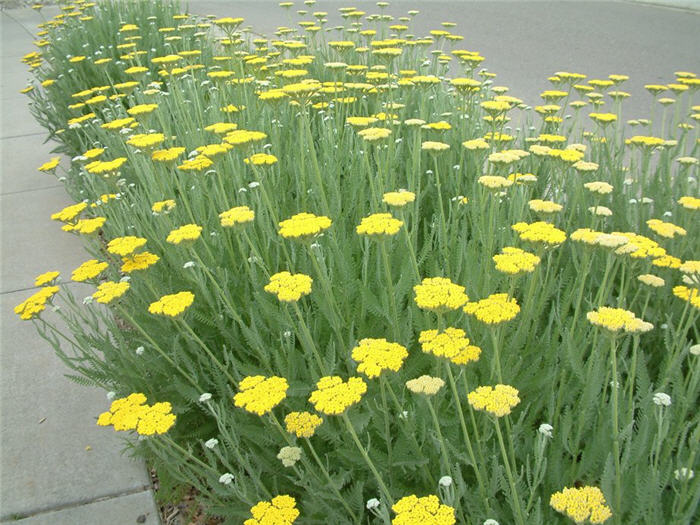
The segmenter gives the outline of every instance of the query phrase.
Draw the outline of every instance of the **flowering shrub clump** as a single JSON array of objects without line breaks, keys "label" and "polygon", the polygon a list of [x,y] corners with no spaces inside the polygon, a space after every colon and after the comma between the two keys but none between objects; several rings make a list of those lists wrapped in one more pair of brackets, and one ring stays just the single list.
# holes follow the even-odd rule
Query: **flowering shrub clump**
[{"label": "flowering shrub clump", "polygon": [[[700,372],[697,326],[700,314],[698,72],[678,71],[650,85],[626,72],[553,71],[532,101],[501,82],[473,41],[447,19],[426,30],[414,10],[383,2],[360,8],[281,1],[289,22],[266,35],[232,12],[221,18],[193,15],[175,0],[74,0],[38,27],[37,50],[22,57],[34,78],[24,90],[32,110],[66,157],[38,159],[38,171],[63,183],[76,204],[46,213],[85,244],[92,258],[64,275],[48,267],[14,309],[19,321],[32,323],[82,383],[103,387],[115,400],[97,424],[140,435],[128,447],[154,464],[167,494],[182,494],[194,486],[202,507],[216,522],[256,524],[487,524],[541,525],[557,523],[684,524],[697,522]],[[648,103],[649,111],[632,110],[629,99]]]}]

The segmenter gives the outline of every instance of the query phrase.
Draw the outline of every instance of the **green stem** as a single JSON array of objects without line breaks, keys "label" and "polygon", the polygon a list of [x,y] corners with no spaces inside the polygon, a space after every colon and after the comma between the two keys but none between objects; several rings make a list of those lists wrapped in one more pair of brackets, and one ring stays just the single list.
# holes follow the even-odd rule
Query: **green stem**
[{"label": "green stem", "polygon": [[519,525],[526,525],[523,517],[520,503],[520,499],[517,492],[515,481],[506,450],[498,419],[496,418],[494,421],[497,435],[502,456],[511,491],[511,496],[513,501],[513,505],[515,510],[516,520]]}]

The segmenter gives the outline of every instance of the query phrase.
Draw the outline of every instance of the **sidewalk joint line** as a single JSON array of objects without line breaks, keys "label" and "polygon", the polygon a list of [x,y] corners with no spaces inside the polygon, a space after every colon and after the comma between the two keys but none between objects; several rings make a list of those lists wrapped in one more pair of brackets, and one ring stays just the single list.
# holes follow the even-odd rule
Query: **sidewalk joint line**
[{"label": "sidewalk joint line", "polygon": [[60,183],[54,185],[38,188],[32,188],[28,189],[5,192],[0,193],[0,196],[6,196],[19,194],[24,193],[34,192],[57,188],[62,188],[65,186]]},{"label": "sidewalk joint line", "polygon": [[15,522],[20,524],[22,520],[51,513],[101,502],[108,501],[122,497],[134,495],[146,492],[153,492],[150,482],[128,490],[95,497],[88,499],[75,501],[51,507],[47,507],[36,510],[29,511],[28,513],[15,513],[22,516],[18,519],[12,518],[12,515],[2,519],[0,523],[5,524]]}]

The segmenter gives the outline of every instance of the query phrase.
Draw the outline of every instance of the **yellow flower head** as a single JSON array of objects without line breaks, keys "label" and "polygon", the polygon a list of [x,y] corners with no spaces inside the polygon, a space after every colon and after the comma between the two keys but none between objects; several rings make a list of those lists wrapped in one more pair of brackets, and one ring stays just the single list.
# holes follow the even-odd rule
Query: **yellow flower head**
[{"label": "yellow flower head", "polygon": [[292,496],[284,495],[280,495],[271,499],[271,501],[261,501],[252,507],[250,510],[253,517],[244,521],[244,525],[292,525],[299,515],[299,511],[296,507],[296,501]]},{"label": "yellow flower head", "polygon": [[550,223],[541,221],[529,224],[522,222],[514,224],[511,228],[517,232],[522,240],[533,242],[539,242],[551,245],[558,245],[562,243],[566,240],[566,236],[565,232],[556,228]]},{"label": "yellow flower head", "polygon": [[19,315],[22,320],[30,320],[38,316],[45,308],[46,302],[50,300],[59,290],[59,286],[48,286],[41,288],[31,296],[14,308],[15,314]]},{"label": "yellow flower head", "polygon": [[482,138],[476,138],[478,139],[469,140],[462,143],[463,147],[464,147],[468,150],[472,151],[477,150],[485,150],[490,149],[490,145]]},{"label": "yellow flower head", "polygon": [[402,498],[392,506],[392,510],[396,513],[396,517],[392,521],[392,525],[454,525],[456,521],[454,508],[441,503],[437,496],[431,495],[420,498],[414,495],[410,495]]},{"label": "yellow flower head", "polygon": [[638,280],[644,284],[653,287],[661,287],[665,285],[664,279],[652,274],[642,274],[637,277]]},{"label": "yellow flower head", "polygon": [[577,488],[565,488],[561,491],[551,495],[550,504],[556,511],[566,515],[577,523],[582,523],[588,519],[593,524],[599,524],[603,523],[612,516],[611,510],[607,505],[602,491],[598,487],[588,486]]},{"label": "yellow flower head", "polygon": [[481,411],[485,411],[497,417],[501,417],[511,413],[512,408],[519,404],[520,400],[518,390],[508,385],[498,384],[494,387],[488,386],[482,386],[477,388],[468,394],[468,402],[475,409]]},{"label": "yellow flower head", "polygon": [[253,221],[256,213],[247,206],[237,206],[219,214],[220,222],[222,227],[232,227],[248,223]]},{"label": "yellow flower head", "polygon": [[592,324],[606,329],[614,333],[622,331],[630,333],[635,333],[646,332],[653,329],[653,324],[646,322],[639,318],[637,318],[633,312],[621,308],[601,307],[597,310],[591,311],[587,313],[587,318]]},{"label": "yellow flower head", "polygon": [[470,345],[470,341],[466,336],[464,330],[448,327],[444,331],[432,330],[421,331],[419,338],[419,343],[421,343],[423,352],[432,354],[436,356],[448,359],[458,365],[463,365],[479,359],[481,350],[478,346]]},{"label": "yellow flower head", "polygon": [[659,235],[663,237],[670,238],[674,238],[676,235],[683,236],[687,234],[687,231],[683,228],[667,222],[664,222],[658,219],[650,219],[646,221],[648,227]]},{"label": "yellow flower head", "polygon": [[476,302],[468,302],[463,308],[465,313],[475,316],[478,320],[487,324],[496,324],[511,320],[521,311],[519,306],[514,298],[508,298],[508,294],[504,293],[498,294],[493,294],[486,298]]},{"label": "yellow flower head", "polygon": [[302,212],[291,217],[279,223],[279,234],[283,237],[289,239],[303,239],[310,236],[317,235],[331,226],[332,220],[325,216],[317,216],[310,213]]},{"label": "yellow flower head", "polygon": [[147,406],[145,394],[133,393],[127,397],[118,399],[112,402],[110,410],[101,414],[98,418],[97,425],[102,426],[113,426],[115,431],[135,430],[139,434],[145,436],[165,433],[174,425],[176,417],[172,412],[172,405],[168,402],[162,402]]},{"label": "yellow flower head", "polygon": [[256,153],[247,158],[243,159],[246,164],[251,164],[257,166],[263,166],[272,165],[278,162],[277,157],[273,155],[265,153]]},{"label": "yellow flower head", "polygon": [[102,227],[106,221],[106,217],[96,217],[89,219],[80,219],[74,224],[64,224],[61,229],[68,232],[73,231],[82,234],[88,235],[94,233]]},{"label": "yellow flower head", "polygon": [[148,252],[143,252],[141,253],[131,254],[122,258],[122,262],[121,271],[125,273],[130,273],[134,271],[146,269],[156,263],[160,258],[159,256]]},{"label": "yellow flower head", "polygon": [[465,287],[452,283],[448,278],[436,277],[434,278],[424,278],[421,284],[414,286],[415,297],[415,301],[418,307],[423,309],[430,310],[440,313],[458,309],[466,303],[469,299],[465,292]]},{"label": "yellow flower head", "polygon": [[533,199],[528,202],[528,206],[532,211],[543,214],[549,214],[556,213],[562,210],[563,206],[559,204],[555,203],[551,201],[547,201],[539,199]]},{"label": "yellow flower head", "polygon": [[234,396],[234,402],[235,406],[244,408],[247,411],[261,416],[269,412],[282,401],[286,398],[286,394],[288,389],[287,379],[276,376],[267,377],[260,375],[245,377],[239,384],[240,392]]},{"label": "yellow flower head", "polygon": [[147,239],[133,236],[125,236],[116,238],[110,241],[107,246],[107,252],[121,256],[126,256],[131,254],[146,244]]},{"label": "yellow flower head", "polygon": [[368,127],[358,132],[358,135],[365,140],[370,142],[378,141],[387,138],[391,135],[392,131],[390,129],[384,128]]},{"label": "yellow flower head", "polygon": [[126,143],[134,147],[147,149],[152,148],[162,143],[165,139],[164,133],[145,133],[143,134],[136,134],[131,136],[127,139]]},{"label": "yellow flower head", "polygon": [[176,204],[175,200],[167,199],[168,200],[153,202],[151,209],[154,214],[168,213],[175,208]]},{"label": "yellow flower head", "polygon": [[270,277],[270,282],[264,288],[265,291],[275,294],[281,302],[296,302],[303,296],[310,294],[313,280],[310,276],[303,274],[292,274],[286,270],[275,274]]},{"label": "yellow flower head", "polygon": [[682,196],[678,201],[679,204],[685,208],[691,210],[700,210],[700,198],[689,196]]},{"label": "yellow flower head", "polygon": [[351,406],[357,403],[361,400],[362,396],[367,390],[367,386],[361,377],[350,377],[346,383],[338,376],[324,376],[317,382],[316,389],[311,394],[308,401],[312,403],[317,411],[327,415],[340,415]]},{"label": "yellow flower head", "polygon": [[534,272],[535,268],[540,262],[540,257],[515,247],[504,247],[501,253],[492,257],[496,265],[496,270],[511,275],[515,275]]},{"label": "yellow flower head", "polygon": [[178,245],[182,243],[188,244],[193,242],[200,238],[202,229],[202,227],[194,224],[187,224],[171,231],[165,240],[169,243]]},{"label": "yellow flower head", "polygon": [[690,288],[684,285],[680,285],[673,288],[673,294],[680,299],[689,302],[695,309],[700,309],[700,294],[697,288]]},{"label": "yellow flower head", "polygon": [[385,370],[398,371],[401,367],[408,354],[406,348],[397,343],[389,342],[385,339],[376,339],[366,338],[359,341],[358,345],[352,349],[352,359],[359,363],[357,370],[370,378],[376,378]]},{"label": "yellow flower head", "polygon": [[96,292],[92,296],[98,303],[107,304],[113,300],[122,296],[130,287],[129,282],[117,282],[107,281],[100,284]]},{"label": "yellow flower head", "polygon": [[51,220],[57,220],[63,222],[70,222],[80,215],[81,212],[87,208],[87,204],[85,202],[81,202],[74,205],[68,206],[62,210],[51,215]]},{"label": "yellow flower head", "polygon": [[483,175],[478,178],[478,183],[483,186],[489,189],[498,190],[509,187],[513,184],[513,181],[504,177],[500,176],[492,175]]},{"label": "yellow flower head", "polygon": [[294,434],[298,437],[309,438],[315,434],[316,428],[322,424],[323,419],[316,415],[309,412],[304,411],[302,412],[290,412],[285,418],[285,426],[287,431]]},{"label": "yellow flower head", "polygon": [[356,228],[356,232],[361,235],[366,235],[372,237],[382,238],[386,236],[392,236],[398,233],[399,229],[403,225],[403,221],[396,219],[389,213],[376,213],[362,219],[360,224]]},{"label": "yellow flower head", "polygon": [[47,173],[52,172],[56,169],[60,162],[60,157],[56,156],[58,157],[53,157],[52,159],[41,165],[38,169],[38,171],[47,172]]},{"label": "yellow flower head", "polygon": [[177,168],[183,171],[201,171],[208,168],[213,165],[213,161],[205,155],[200,154],[193,158],[185,160],[182,164],[178,165]]},{"label": "yellow flower head", "polygon": [[174,147],[166,149],[158,150],[154,151],[151,155],[152,160],[163,163],[171,162],[176,161],[178,157],[184,153],[186,148],[182,147]]},{"label": "yellow flower head", "polygon": [[134,106],[127,110],[128,114],[133,117],[141,115],[148,114],[152,112],[158,108],[158,104],[141,104]]},{"label": "yellow flower head", "polygon": [[424,375],[406,382],[406,387],[412,392],[418,394],[423,394],[427,396],[434,395],[443,387],[445,383],[441,378]]},{"label": "yellow flower head", "polygon": [[383,202],[391,206],[398,207],[402,207],[410,203],[414,202],[415,198],[415,193],[408,191],[401,191],[396,192],[388,192],[383,195]]},{"label": "yellow flower head", "polygon": [[171,317],[175,317],[184,312],[194,301],[194,294],[188,291],[179,292],[179,293],[162,296],[159,300],[154,302],[149,305],[148,311],[153,314],[163,315]]},{"label": "yellow flower head", "polygon": [[98,261],[94,258],[83,263],[71,273],[71,280],[78,282],[82,282],[96,277],[108,267],[108,263]]},{"label": "yellow flower head", "polygon": [[448,150],[450,148],[449,144],[441,142],[435,141],[424,141],[421,145],[422,150],[431,152],[436,153]]},{"label": "yellow flower head", "polygon": [[42,274],[36,277],[34,285],[37,286],[43,286],[52,282],[60,276],[60,272],[56,271],[50,271]]}]

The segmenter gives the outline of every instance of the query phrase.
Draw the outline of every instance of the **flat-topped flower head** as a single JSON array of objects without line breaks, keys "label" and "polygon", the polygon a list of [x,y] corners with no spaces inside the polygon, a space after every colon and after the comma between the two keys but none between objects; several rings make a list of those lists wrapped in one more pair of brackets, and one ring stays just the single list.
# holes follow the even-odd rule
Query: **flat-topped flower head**
[{"label": "flat-topped flower head", "polygon": [[425,396],[435,395],[445,384],[444,380],[438,377],[433,377],[428,375],[424,375],[417,378],[406,381],[406,386],[412,393],[427,395]]},{"label": "flat-topped flower head", "polygon": [[420,333],[419,339],[423,352],[447,359],[458,365],[463,365],[479,359],[482,350],[477,346],[471,345],[464,330],[450,327],[441,332],[437,330],[427,330]]},{"label": "flat-topped flower head", "polygon": [[187,224],[171,231],[165,240],[169,243],[178,245],[183,244],[187,245],[199,239],[201,235],[202,227],[194,224]]},{"label": "flat-topped flower head", "polygon": [[292,525],[301,513],[296,507],[296,501],[292,496],[284,495],[280,495],[273,498],[269,501],[260,501],[250,509],[252,517],[244,521],[243,525]]},{"label": "flat-topped flower head", "polygon": [[649,228],[660,236],[668,238],[674,238],[676,235],[681,236],[685,236],[688,232],[683,228],[668,222],[664,222],[658,219],[650,219],[645,222]]},{"label": "flat-topped flower head", "polygon": [[481,138],[475,138],[477,139],[468,140],[462,143],[462,146],[471,151],[480,150],[485,150],[490,149],[490,145],[485,139]]},{"label": "flat-topped flower head", "polygon": [[309,237],[317,235],[330,227],[332,223],[331,219],[325,216],[317,216],[311,213],[303,212],[291,217],[279,223],[279,233],[283,238],[292,239],[304,240]]},{"label": "flat-topped flower head", "polygon": [[653,329],[653,324],[646,322],[639,318],[637,318],[633,312],[621,308],[601,307],[597,310],[594,310],[587,313],[587,319],[594,325],[608,330],[614,333],[622,332],[633,333],[642,333]]},{"label": "flat-topped flower head", "polygon": [[143,270],[148,268],[157,262],[160,258],[159,256],[148,252],[141,252],[122,257],[122,262],[121,271],[125,273],[130,273],[134,271]]},{"label": "flat-topped flower head", "polygon": [[592,524],[602,524],[612,516],[611,510],[607,505],[603,494],[599,487],[587,486],[576,488],[564,488],[562,491],[552,494],[550,498],[550,505],[557,511],[567,516],[578,524],[584,523],[587,519]]},{"label": "flat-topped flower head", "polygon": [[421,284],[414,286],[415,298],[415,302],[419,308],[434,311],[438,313],[443,313],[452,310],[456,310],[465,304],[469,299],[465,291],[465,287],[452,283],[449,279],[441,277],[424,278]]},{"label": "flat-topped flower head", "polygon": [[53,283],[59,276],[61,272],[55,271],[49,271],[36,276],[34,284],[36,286],[42,286]]},{"label": "flat-topped flower head", "polygon": [[513,185],[513,180],[508,179],[504,177],[495,175],[483,175],[478,178],[477,182],[482,186],[491,190],[500,190],[509,187]]},{"label": "flat-topped flower head", "polygon": [[165,163],[174,162],[185,152],[186,148],[182,147],[172,147],[170,148],[157,150],[151,153],[151,159],[156,162]]},{"label": "flat-topped flower head", "polygon": [[488,386],[482,386],[469,393],[467,397],[470,405],[476,410],[487,412],[497,417],[502,417],[511,413],[512,408],[520,403],[519,391],[510,385],[498,384],[494,387]]},{"label": "flat-topped flower head", "polygon": [[689,196],[683,196],[677,201],[680,205],[689,210],[700,210],[700,198]]},{"label": "flat-topped flower head", "polygon": [[244,163],[249,164],[256,166],[268,166],[276,164],[278,161],[277,157],[271,154],[263,153],[256,153],[247,158],[244,159]]},{"label": "flat-topped flower head", "polygon": [[255,376],[246,376],[239,384],[239,391],[234,397],[234,406],[243,408],[247,411],[261,416],[269,412],[286,398],[287,392],[289,386],[287,380],[284,378],[276,376],[267,377],[260,375]]},{"label": "flat-topped flower head", "polygon": [[107,246],[107,251],[110,253],[121,256],[126,256],[131,254],[146,244],[147,239],[134,236],[125,236],[116,238],[110,241]]},{"label": "flat-topped flower head", "polygon": [[71,280],[78,282],[83,282],[89,279],[92,279],[96,277],[109,266],[107,262],[102,262],[95,259],[91,259],[83,263],[71,273]]},{"label": "flat-topped flower head", "polygon": [[538,243],[543,243],[551,246],[555,246],[563,243],[566,239],[566,233],[550,223],[542,221],[528,224],[523,222],[513,224],[512,229],[517,232],[521,240]]},{"label": "flat-topped flower head", "polygon": [[80,219],[73,224],[64,224],[61,228],[63,231],[74,232],[85,235],[95,234],[106,222],[106,217],[93,217],[95,218],[84,219]]},{"label": "flat-topped flower head", "polygon": [[172,405],[167,402],[162,402],[151,405],[146,404],[146,396],[141,393],[133,393],[126,397],[117,399],[112,402],[109,411],[100,414],[97,421],[98,426],[113,426],[115,431],[122,431],[135,430],[139,435],[147,436],[166,433],[175,423],[176,417],[172,412]]},{"label": "flat-topped flower head", "polygon": [[132,146],[139,148],[148,149],[153,148],[158,145],[165,141],[165,137],[163,133],[147,133],[145,134],[138,134],[132,135],[127,139],[126,143]]},{"label": "flat-topped flower head", "polygon": [[421,145],[421,150],[433,153],[438,153],[446,151],[450,148],[449,144],[441,142],[435,141],[424,141]]},{"label": "flat-topped flower head", "polygon": [[475,316],[478,320],[487,324],[497,324],[511,320],[519,313],[520,309],[515,298],[509,298],[507,293],[498,293],[476,302],[469,302],[464,305],[463,310],[466,313]]},{"label": "flat-topped flower head", "polygon": [[386,128],[368,127],[358,132],[358,135],[366,141],[373,142],[388,138],[391,135],[392,131]]},{"label": "flat-topped flower head", "polygon": [[162,315],[170,317],[175,317],[183,313],[186,309],[190,307],[194,300],[194,294],[188,291],[184,291],[175,294],[171,294],[163,296],[157,301],[154,302],[149,305],[148,311],[153,314]]},{"label": "flat-topped flower head", "polygon": [[123,295],[130,287],[130,282],[119,282],[107,281],[102,283],[98,286],[97,290],[92,296],[96,301],[103,304],[107,304]]},{"label": "flat-topped flower head", "polygon": [[655,275],[651,274],[642,274],[637,277],[638,281],[648,286],[657,288],[665,285],[664,279]]},{"label": "flat-topped flower head", "polygon": [[398,192],[388,192],[383,195],[382,201],[387,205],[399,208],[404,206],[415,201],[415,193],[408,191],[403,191],[399,190]]},{"label": "flat-topped flower head", "polygon": [[50,173],[54,172],[60,162],[60,157],[57,156],[52,158],[40,166],[39,166],[38,170],[43,172]]},{"label": "flat-topped flower head", "polygon": [[392,521],[392,525],[454,525],[456,521],[454,508],[445,504],[441,504],[437,496],[433,495],[418,498],[415,494],[401,498],[392,507],[393,512],[397,514]]},{"label": "flat-topped flower head", "polygon": [[293,434],[300,438],[309,438],[313,436],[316,430],[322,423],[323,419],[315,414],[304,411],[299,412],[291,412],[284,418],[286,431]]},{"label": "flat-topped flower head", "polygon": [[324,376],[317,383],[316,388],[309,397],[309,401],[318,412],[328,415],[339,415],[346,411],[350,406],[360,402],[363,395],[367,390],[367,386],[363,379],[359,377],[350,377],[345,383],[340,376]]},{"label": "flat-topped flower head", "polygon": [[76,204],[68,206],[58,212],[52,214],[50,219],[64,222],[72,222],[79,216],[81,212],[87,208],[87,203],[81,202]]},{"label": "flat-topped flower head", "polygon": [[368,378],[377,378],[384,370],[398,371],[401,367],[408,354],[407,348],[397,343],[389,342],[385,339],[378,339],[366,338],[359,341],[358,345],[353,348],[352,353],[352,359],[359,363],[357,368],[358,372],[365,374]]},{"label": "flat-topped flower head", "polygon": [[45,308],[46,303],[59,291],[59,286],[44,286],[24,301],[14,308],[14,313],[20,316],[21,320],[31,320],[38,316]]},{"label": "flat-topped flower head", "polygon": [[270,277],[270,282],[264,288],[264,290],[277,296],[280,301],[285,302],[296,302],[302,297],[311,293],[313,279],[309,276],[304,274],[292,274],[286,270],[275,274]]},{"label": "flat-topped flower head", "polygon": [[366,235],[370,237],[382,238],[396,235],[404,222],[395,218],[389,213],[376,213],[362,219],[360,224],[356,228],[356,232],[361,235]]},{"label": "flat-topped flower head", "polygon": [[223,141],[233,146],[244,146],[267,139],[267,134],[263,132],[251,130],[242,130],[235,130],[227,134],[223,139]]},{"label": "flat-topped flower head", "polygon": [[544,214],[551,214],[556,213],[562,210],[563,206],[555,202],[538,199],[533,199],[528,202],[528,205],[531,210],[537,213]]},{"label": "flat-topped flower head", "polygon": [[245,224],[253,221],[256,213],[247,206],[238,206],[230,209],[219,214],[220,222],[222,227],[233,227]]},{"label": "flat-topped flower head", "polygon": [[515,247],[504,247],[501,253],[492,257],[495,263],[496,270],[509,275],[516,275],[533,272],[541,260],[538,256]]},{"label": "flat-topped flower head", "polygon": [[695,309],[700,309],[700,293],[697,288],[692,288],[682,285],[673,287],[673,294],[680,299],[689,302]]}]

